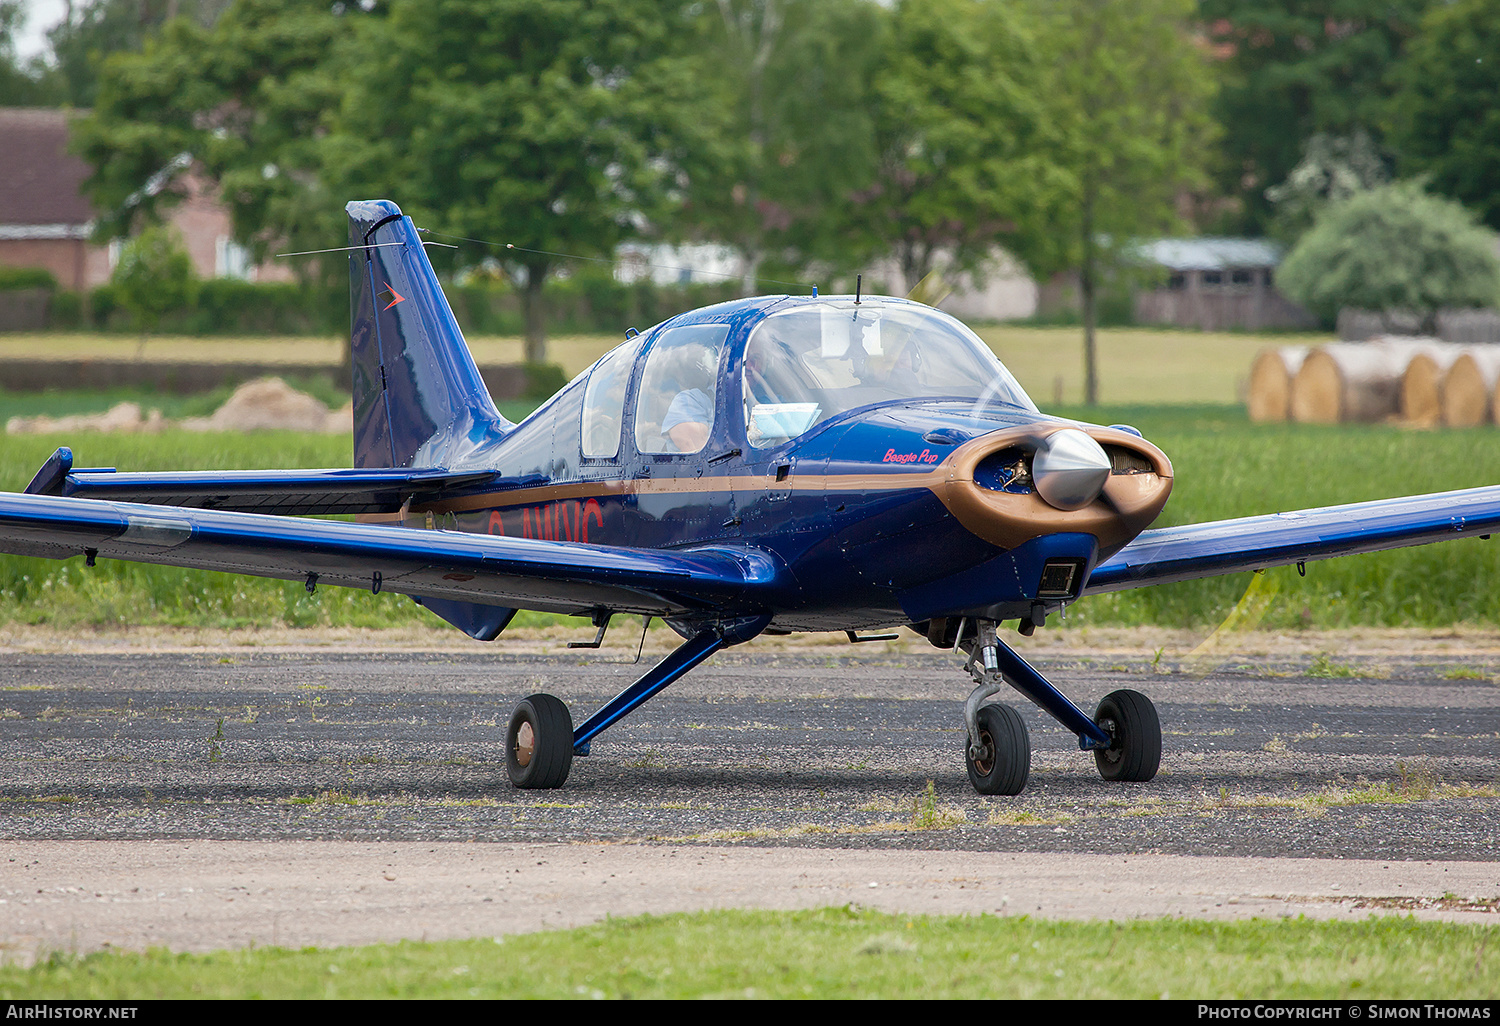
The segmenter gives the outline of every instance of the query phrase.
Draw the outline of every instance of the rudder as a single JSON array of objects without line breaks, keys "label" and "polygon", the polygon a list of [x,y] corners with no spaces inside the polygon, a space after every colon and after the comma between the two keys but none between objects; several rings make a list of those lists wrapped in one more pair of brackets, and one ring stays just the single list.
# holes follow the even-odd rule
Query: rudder
[{"label": "rudder", "polygon": [[349,202],[350,259],[352,384],[354,411],[354,466],[359,467],[462,467],[468,458],[514,426],[499,414],[484,384],[412,221],[388,200]]}]

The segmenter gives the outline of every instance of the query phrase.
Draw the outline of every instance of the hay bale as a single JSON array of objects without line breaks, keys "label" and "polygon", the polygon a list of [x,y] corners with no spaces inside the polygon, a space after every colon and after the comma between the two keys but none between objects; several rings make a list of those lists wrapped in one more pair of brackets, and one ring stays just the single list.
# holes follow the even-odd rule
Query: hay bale
[{"label": "hay bale", "polygon": [[1494,395],[1500,383],[1500,347],[1485,345],[1465,346],[1449,369],[1443,384],[1441,419],[1444,426],[1455,428],[1476,427],[1490,422],[1496,405]]},{"label": "hay bale", "polygon": [[1420,352],[1431,351],[1434,340],[1387,337],[1362,343],[1331,343],[1317,348],[1308,354],[1293,379],[1290,406],[1291,419],[1299,423],[1329,424],[1350,422],[1371,423],[1395,418],[1400,412],[1401,377],[1412,357]]},{"label": "hay bale", "polygon": [[1247,407],[1251,421],[1258,423],[1279,423],[1288,420],[1292,381],[1310,350],[1307,346],[1265,347],[1257,353],[1251,367]]},{"label": "hay bale", "polygon": [[1430,348],[1413,353],[1400,379],[1400,411],[1402,419],[1412,426],[1435,427],[1442,421],[1442,387],[1450,368],[1463,351],[1464,346],[1448,343],[1433,343]]}]

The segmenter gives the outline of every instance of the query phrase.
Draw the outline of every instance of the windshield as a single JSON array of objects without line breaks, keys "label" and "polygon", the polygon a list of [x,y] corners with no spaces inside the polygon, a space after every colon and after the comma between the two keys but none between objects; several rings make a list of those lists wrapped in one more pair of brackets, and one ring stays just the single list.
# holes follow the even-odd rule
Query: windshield
[{"label": "windshield", "polygon": [[758,447],[777,445],[844,411],[879,402],[917,398],[960,398],[980,404],[1002,403],[1030,410],[1037,409],[1009,372],[979,338],[954,318],[928,307],[904,303],[841,300],[802,305],[767,317],[753,332],[746,348],[743,383],[746,424],[751,443]]}]

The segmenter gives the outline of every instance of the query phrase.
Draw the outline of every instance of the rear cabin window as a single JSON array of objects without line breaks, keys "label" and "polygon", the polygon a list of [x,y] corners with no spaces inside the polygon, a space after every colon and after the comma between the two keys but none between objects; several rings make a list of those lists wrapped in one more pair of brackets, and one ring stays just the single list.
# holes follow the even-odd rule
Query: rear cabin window
[{"label": "rear cabin window", "polygon": [[611,458],[618,455],[627,384],[641,345],[641,340],[635,340],[618,347],[599,360],[591,370],[584,396],[582,430],[582,454],[590,458]]},{"label": "rear cabin window", "polygon": [[637,450],[643,453],[690,453],[702,450],[712,430],[720,359],[730,326],[726,324],[699,324],[669,328],[659,333],[651,345],[639,387],[635,424]]}]

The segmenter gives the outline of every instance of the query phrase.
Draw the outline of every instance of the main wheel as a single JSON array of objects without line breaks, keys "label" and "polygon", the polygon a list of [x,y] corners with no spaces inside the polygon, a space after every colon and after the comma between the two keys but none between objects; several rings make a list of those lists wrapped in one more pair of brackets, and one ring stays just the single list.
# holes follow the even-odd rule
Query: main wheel
[{"label": "main wheel", "polygon": [[978,793],[993,795],[1017,795],[1023,790],[1029,777],[1030,761],[1029,732],[1019,712],[1010,706],[998,703],[988,703],[978,708],[977,717],[979,753],[966,749],[966,760],[969,778]]},{"label": "main wheel", "polygon": [[561,787],[567,779],[573,758],[573,728],[569,711],[559,699],[547,694],[533,694],[518,703],[510,719],[506,736],[506,759],[509,776],[514,786],[523,789],[548,789]]},{"label": "main wheel", "polygon": [[1140,782],[1151,780],[1158,771],[1162,751],[1161,730],[1158,716],[1150,699],[1136,691],[1125,689],[1110,693],[1102,699],[1096,712],[1095,721],[1112,739],[1108,748],[1094,750],[1097,767],[1104,780]]}]

